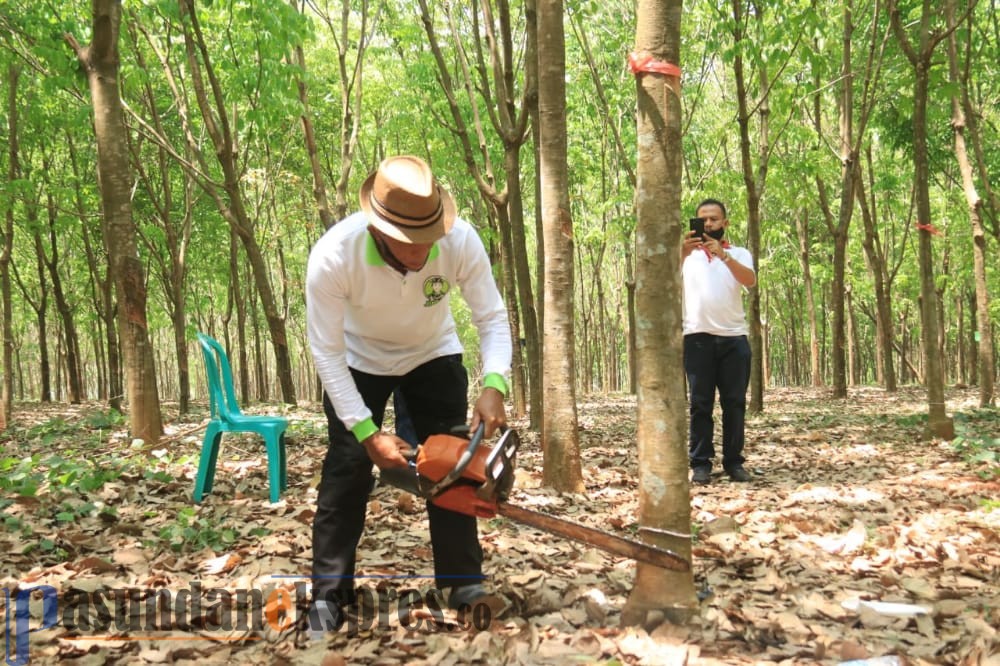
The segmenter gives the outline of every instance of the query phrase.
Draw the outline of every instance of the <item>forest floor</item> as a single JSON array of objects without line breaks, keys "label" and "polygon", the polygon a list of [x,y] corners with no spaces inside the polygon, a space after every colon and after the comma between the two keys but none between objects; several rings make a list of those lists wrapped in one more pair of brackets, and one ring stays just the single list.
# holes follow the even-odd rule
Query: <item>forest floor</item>
[{"label": "forest floor", "polygon": [[[206,407],[168,425],[168,439],[155,449],[129,440],[120,417],[95,404],[80,406],[19,404],[2,444],[0,463],[0,547],[6,610],[28,610],[30,635],[8,615],[8,657],[27,636],[32,664],[274,663],[279,664],[607,664],[836,663],[895,654],[899,663],[1000,664],[1000,410],[978,408],[975,390],[950,389],[947,408],[956,418],[960,441],[925,441],[925,393],[856,388],[844,402],[819,389],[769,390],[764,413],[747,421],[747,454],[754,482],[736,485],[720,474],[711,485],[691,487],[691,508],[695,534],[693,571],[701,611],[690,625],[623,629],[619,619],[634,578],[635,564],[498,518],[479,522],[489,582],[510,604],[508,614],[486,626],[447,614],[431,621],[417,612],[401,627],[399,596],[428,595],[432,565],[425,510],[395,489],[377,487],[370,502],[366,532],[359,549],[359,588],[384,608],[311,644],[293,627],[310,569],[311,522],[325,443],[325,421],[316,406],[291,409],[288,442],[288,488],[277,505],[267,502],[266,464],[259,439],[226,435],[213,491],[200,506],[191,502]],[[558,496],[541,488],[538,437],[523,430],[515,502],[627,535],[636,533],[637,497],[634,397],[619,395],[587,398],[578,408],[587,495]],[[43,590],[23,592],[34,586],[52,586],[58,598],[47,617]],[[259,613],[246,622],[248,604]]]}]

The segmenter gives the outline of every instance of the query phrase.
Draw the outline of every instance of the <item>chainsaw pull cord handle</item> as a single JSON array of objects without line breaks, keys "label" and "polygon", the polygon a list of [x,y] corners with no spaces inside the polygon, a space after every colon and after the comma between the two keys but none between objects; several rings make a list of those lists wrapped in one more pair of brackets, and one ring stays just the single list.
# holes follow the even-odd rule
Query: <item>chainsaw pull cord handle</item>
[{"label": "chainsaw pull cord handle", "polygon": [[443,479],[430,488],[427,494],[427,498],[432,498],[449,486],[462,476],[462,474],[472,460],[475,453],[484,437],[485,431],[485,423],[480,422],[468,444],[455,466]]}]

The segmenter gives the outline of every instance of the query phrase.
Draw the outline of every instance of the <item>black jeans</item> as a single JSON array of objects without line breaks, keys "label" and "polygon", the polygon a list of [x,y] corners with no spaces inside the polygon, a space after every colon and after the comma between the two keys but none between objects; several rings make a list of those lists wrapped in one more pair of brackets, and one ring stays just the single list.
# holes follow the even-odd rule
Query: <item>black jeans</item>
[{"label": "black jeans", "polygon": [[[353,603],[355,595],[354,577],[357,550],[364,526],[368,496],[374,486],[373,465],[364,448],[336,415],[328,396],[324,395],[324,407],[328,422],[329,446],[324,462],[313,526],[313,597],[338,605]],[[377,425],[381,426],[388,397],[398,388],[403,397],[419,441],[432,434],[449,432],[452,427],[467,423],[468,379],[460,354],[430,360],[403,376],[376,376],[352,370],[354,380]],[[427,503],[437,588],[482,583],[482,551],[479,545],[476,518],[439,508]],[[406,554],[400,554],[399,560],[407,560]]]},{"label": "black jeans", "polygon": [[718,388],[722,416],[722,465],[726,471],[740,466],[745,462],[743,455],[746,394],[749,383],[751,360],[751,350],[746,336],[720,336],[704,333],[697,333],[684,336],[684,366],[690,390],[690,420],[689,453],[691,468],[711,467],[715,453],[713,443],[713,413],[715,393]]}]

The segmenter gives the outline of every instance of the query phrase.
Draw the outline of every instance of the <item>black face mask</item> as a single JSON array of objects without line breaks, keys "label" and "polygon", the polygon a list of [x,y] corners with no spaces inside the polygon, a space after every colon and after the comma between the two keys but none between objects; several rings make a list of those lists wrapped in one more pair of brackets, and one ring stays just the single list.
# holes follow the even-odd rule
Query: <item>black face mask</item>
[{"label": "black face mask", "polygon": [[704,234],[716,240],[722,240],[725,232],[725,227],[721,227],[710,231],[706,229]]}]

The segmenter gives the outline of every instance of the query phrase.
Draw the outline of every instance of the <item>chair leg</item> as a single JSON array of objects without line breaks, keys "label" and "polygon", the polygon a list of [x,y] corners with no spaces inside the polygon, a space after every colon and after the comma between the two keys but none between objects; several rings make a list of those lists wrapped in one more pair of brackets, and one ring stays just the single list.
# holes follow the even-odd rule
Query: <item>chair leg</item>
[{"label": "chair leg", "polygon": [[266,437],[266,445],[268,460],[268,470],[270,497],[270,501],[273,503],[280,501],[280,495],[282,488],[282,475],[283,469],[281,449],[282,441],[280,436],[276,438],[272,435]]},{"label": "chair leg", "polygon": [[210,493],[213,485],[217,458],[222,436],[221,425],[215,421],[211,421],[208,426],[203,442],[193,499],[195,503],[200,503],[204,495]]},{"label": "chair leg", "polygon": [[281,434],[280,441],[280,458],[281,480],[281,491],[287,490],[287,466],[286,443],[284,432]]}]

